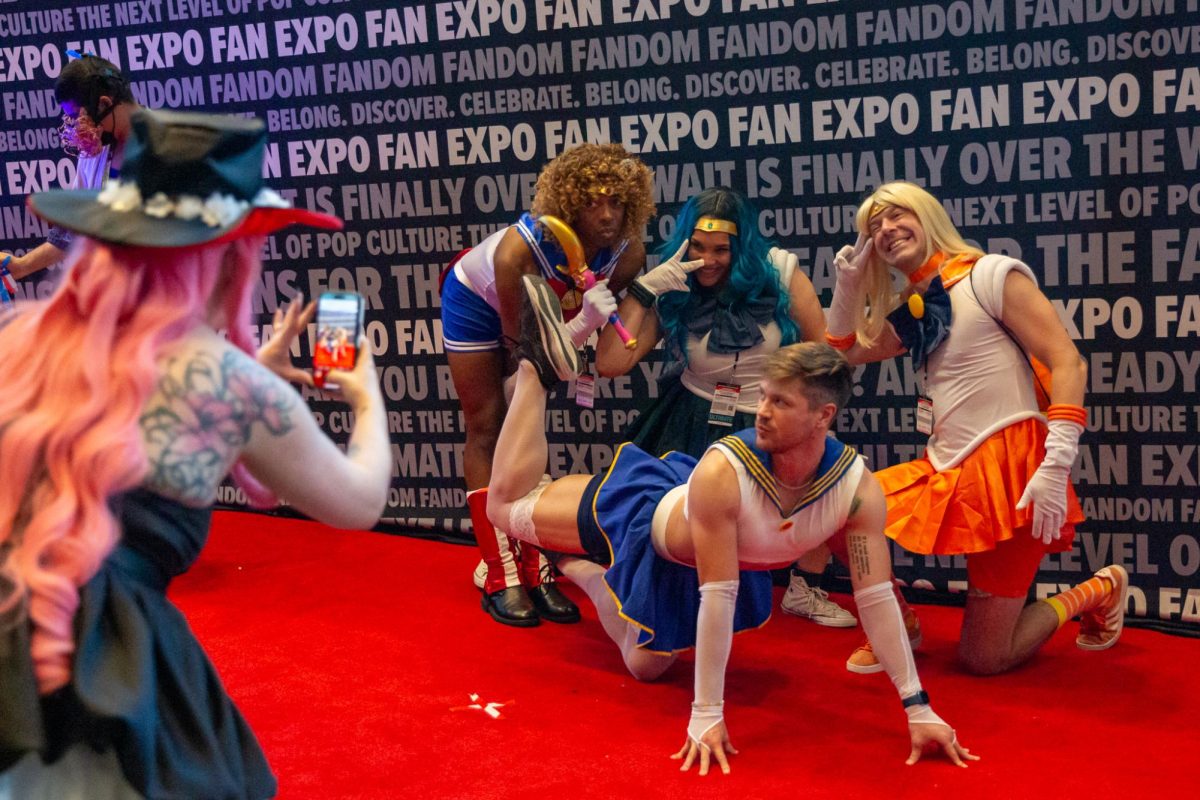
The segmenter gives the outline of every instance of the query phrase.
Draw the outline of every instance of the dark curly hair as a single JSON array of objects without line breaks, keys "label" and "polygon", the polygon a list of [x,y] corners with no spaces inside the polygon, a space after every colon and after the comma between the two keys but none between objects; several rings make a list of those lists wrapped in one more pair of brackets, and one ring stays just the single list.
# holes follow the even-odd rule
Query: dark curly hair
[{"label": "dark curly hair", "polygon": [[644,227],[656,210],[652,195],[653,172],[639,159],[627,153],[620,144],[583,144],[563,152],[544,167],[537,180],[534,200],[530,209],[533,216],[551,215],[573,225],[582,209],[599,193],[610,193],[616,196],[624,206],[624,222],[620,235],[623,239],[640,239]]}]

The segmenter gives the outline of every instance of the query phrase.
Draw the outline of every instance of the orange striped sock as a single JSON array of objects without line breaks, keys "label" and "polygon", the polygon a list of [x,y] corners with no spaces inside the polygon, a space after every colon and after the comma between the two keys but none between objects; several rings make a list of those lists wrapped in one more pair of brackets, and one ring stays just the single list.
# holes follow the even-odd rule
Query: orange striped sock
[{"label": "orange striped sock", "polygon": [[1044,599],[1054,610],[1058,618],[1059,627],[1080,613],[1094,608],[1106,599],[1113,587],[1112,581],[1103,577],[1095,576],[1056,596]]}]

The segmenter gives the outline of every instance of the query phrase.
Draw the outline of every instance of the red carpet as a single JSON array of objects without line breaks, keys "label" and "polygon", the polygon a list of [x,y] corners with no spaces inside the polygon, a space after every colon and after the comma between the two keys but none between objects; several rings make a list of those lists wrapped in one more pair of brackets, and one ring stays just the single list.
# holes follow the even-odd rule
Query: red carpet
[{"label": "red carpet", "polygon": [[[919,606],[926,633],[917,662],[936,709],[983,760],[962,771],[936,756],[906,768],[907,738],[898,699],[886,676],[853,676],[841,666],[861,631],[828,629],[778,613],[764,629],[737,637],[727,681],[727,716],[738,755],[730,776],[682,774],[668,757],[682,743],[691,693],[691,661],[682,661],[654,685],[632,681],[586,602],[582,624],[520,630],[496,625],[481,610],[469,576],[477,558],[472,548],[373,533],[335,531],[315,523],[226,512],[216,515],[212,540],[198,564],[171,589],[258,736],[279,779],[281,799],[574,797],[759,798],[807,797],[1142,798],[1193,787],[1200,742],[1200,641],[1134,629],[1113,650],[1092,654],[1074,648],[1072,624],[1031,663],[1013,674],[981,680],[958,672],[952,661],[960,609]],[[497,720],[468,707],[470,694],[504,705]]]}]

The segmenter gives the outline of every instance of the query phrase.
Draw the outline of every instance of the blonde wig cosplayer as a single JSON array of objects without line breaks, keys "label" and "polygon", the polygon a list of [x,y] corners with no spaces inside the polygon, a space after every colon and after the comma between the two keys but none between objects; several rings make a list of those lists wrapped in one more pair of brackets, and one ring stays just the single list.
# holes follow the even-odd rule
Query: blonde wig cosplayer
[{"label": "blonde wig cosplayer", "polygon": [[[922,261],[927,261],[937,252],[942,252],[948,258],[965,253],[983,256],[981,251],[965,242],[953,224],[941,203],[923,188],[909,182],[897,181],[883,184],[860,205],[856,215],[856,224],[859,232],[869,237],[869,224],[873,218],[888,208],[896,207],[911,211],[917,218],[926,236],[926,250]],[[862,286],[863,297],[857,305],[855,327],[859,343],[868,348],[877,341],[885,326],[887,316],[899,303],[899,294],[894,291],[889,267],[877,253],[872,252]]]}]

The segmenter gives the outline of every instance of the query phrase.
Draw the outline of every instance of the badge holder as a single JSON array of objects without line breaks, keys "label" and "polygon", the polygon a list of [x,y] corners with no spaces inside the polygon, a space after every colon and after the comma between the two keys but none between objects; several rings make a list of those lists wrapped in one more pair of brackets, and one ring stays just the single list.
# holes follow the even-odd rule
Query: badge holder
[{"label": "badge holder", "polygon": [[916,430],[923,435],[931,435],[933,428],[933,406],[931,398],[920,396],[917,401]]},{"label": "badge holder", "polygon": [[708,424],[726,427],[733,427],[739,397],[741,389],[740,385],[723,383],[718,383],[715,388],[713,398],[708,417]]}]

